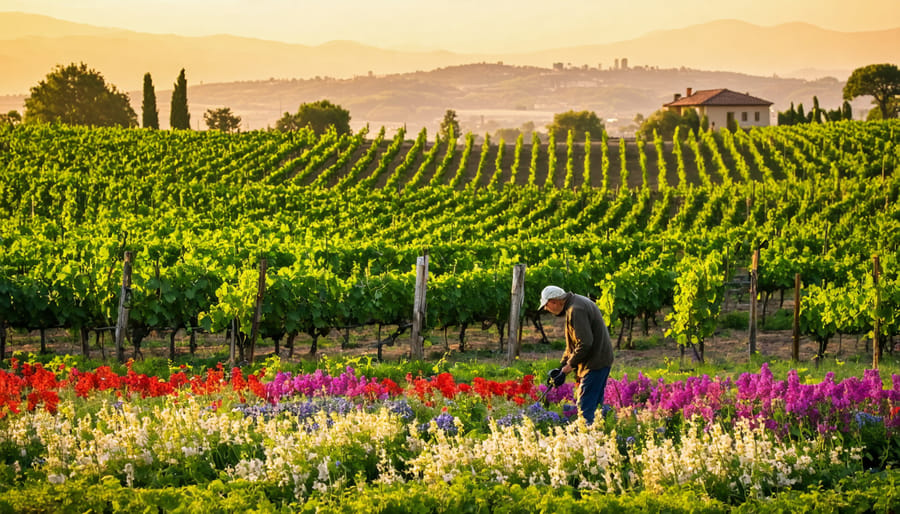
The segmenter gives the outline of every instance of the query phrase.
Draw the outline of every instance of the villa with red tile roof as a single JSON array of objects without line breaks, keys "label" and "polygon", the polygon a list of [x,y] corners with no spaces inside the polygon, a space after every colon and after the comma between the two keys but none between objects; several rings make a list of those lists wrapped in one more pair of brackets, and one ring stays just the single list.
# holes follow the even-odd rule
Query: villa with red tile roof
[{"label": "villa with red tile roof", "polygon": [[766,126],[770,125],[770,108],[773,102],[725,89],[702,90],[693,92],[691,88],[687,88],[685,97],[675,93],[674,100],[663,107],[681,114],[688,108],[695,109],[700,117],[707,116],[711,130],[726,127],[731,118],[741,127]]}]

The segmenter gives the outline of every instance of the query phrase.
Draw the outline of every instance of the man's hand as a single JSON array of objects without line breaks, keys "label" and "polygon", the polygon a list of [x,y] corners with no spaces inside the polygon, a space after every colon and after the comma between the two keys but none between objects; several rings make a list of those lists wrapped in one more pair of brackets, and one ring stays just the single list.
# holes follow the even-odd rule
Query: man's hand
[{"label": "man's hand", "polygon": [[571,372],[573,370],[571,366],[567,363],[561,370],[562,373],[567,374]]}]

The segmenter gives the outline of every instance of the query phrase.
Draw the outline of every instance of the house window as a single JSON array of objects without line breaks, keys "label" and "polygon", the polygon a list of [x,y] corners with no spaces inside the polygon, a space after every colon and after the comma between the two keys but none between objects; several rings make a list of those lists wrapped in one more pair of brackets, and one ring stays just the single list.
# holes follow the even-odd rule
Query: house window
[{"label": "house window", "polygon": [[759,122],[760,120],[760,111],[759,113],[758,111],[754,113],[755,122]]},{"label": "house window", "polygon": [[742,112],[741,117],[741,121],[744,122],[748,121],[748,113],[746,112]]}]

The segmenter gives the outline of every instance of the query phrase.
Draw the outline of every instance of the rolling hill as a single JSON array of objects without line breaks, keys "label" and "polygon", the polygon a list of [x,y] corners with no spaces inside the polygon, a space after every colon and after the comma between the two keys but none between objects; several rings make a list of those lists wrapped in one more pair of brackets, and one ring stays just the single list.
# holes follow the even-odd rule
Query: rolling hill
[{"label": "rolling hill", "polygon": [[108,80],[124,90],[140,89],[143,73],[150,72],[162,84],[175,79],[181,67],[188,70],[191,83],[227,82],[275,78],[352,77],[371,73],[378,75],[413,72],[476,62],[502,62],[515,65],[549,67],[555,62],[610,69],[619,58],[627,58],[632,65],[666,68],[683,67],[763,75],[793,76],[801,73],[803,79],[831,75],[843,79],[855,67],[876,62],[900,62],[900,29],[866,32],[836,32],[801,23],[764,27],[733,20],[723,20],[678,29],[652,32],[635,39],[610,44],[581,46],[515,54],[462,54],[444,51],[415,52],[383,49],[348,41],[334,41],[316,47],[224,35],[200,37],[142,33],[71,23],[49,17],[4,11],[0,17],[0,94],[24,94],[56,65],[82,61],[101,71]]},{"label": "rolling hill", "polygon": [[[0,96],[0,112],[23,109],[25,94],[59,63],[83,62],[102,73],[107,81],[130,93],[135,111],[140,113],[142,78],[148,71],[153,77],[162,126],[167,126],[172,85],[181,68],[186,68],[193,125],[201,129],[204,110],[227,105],[243,119],[244,130],[271,127],[284,112],[296,110],[300,103],[327,98],[351,110],[353,126],[427,126],[432,134],[447,108],[457,110],[464,129],[482,133],[532,122],[540,128],[552,121],[553,114],[570,110],[591,110],[624,128],[635,114],[650,115],[677,92],[724,87],[770,100],[775,110],[786,110],[791,102],[810,105],[814,95],[827,110],[840,105],[843,81],[853,68],[875,62],[900,62],[900,29],[875,32],[841,33],[799,23],[762,27],[728,19],[674,30],[652,32],[634,40],[611,44],[554,49],[526,54],[490,55],[459,54],[445,51],[407,52],[377,48],[349,41],[335,41],[314,47],[224,35],[204,37],[150,34],[72,23],[44,16],[0,12]],[[868,108],[868,98],[853,102],[856,112]],[[627,57],[629,69],[615,69],[615,61]]]}]

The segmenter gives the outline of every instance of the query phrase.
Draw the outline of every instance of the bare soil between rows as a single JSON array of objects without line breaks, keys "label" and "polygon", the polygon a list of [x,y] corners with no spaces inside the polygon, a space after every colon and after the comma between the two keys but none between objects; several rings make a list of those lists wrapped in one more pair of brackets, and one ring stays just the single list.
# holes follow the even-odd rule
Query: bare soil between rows
[{"label": "bare soil between rows", "polygon": [[[293,356],[281,341],[277,353],[282,360],[294,362],[345,357],[378,359],[377,342],[386,339],[397,326],[367,327],[343,331],[332,330],[330,334],[319,338],[315,355],[310,353],[312,339],[304,334],[295,338]],[[502,343],[496,326],[469,326],[465,333],[465,348],[460,352],[459,329],[455,327],[426,333],[426,360],[464,361],[476,359],[480,362],[506,363],[508,351],[505,338]],[[673,339],[664,335],[667,327],[661,314],[645,335],[638,322],[633,332],[633,348],[626,348],[625,340],[615,351],[615,366],[634,368],[659,368],[673,361],[690,368],[698,362],[690,348],[683,351]],[[522,327],[520,360],[535,361],[560,358],[564,342],[564,320],[546,313],[540,318],[546,340],[530,321]],[[743,364],[750,361],[748,329],[722,329],[705,341],[704,362],[713,366]],[[757,359],[785,361],[792,359],[793,334],[791,330],[763,330],[759,322],[757,332]],[[843,335],[830,342],[825,358],[871,362],[870,344],[863,336]],[[140,355],[136,356],[130,343],[126,342],[126,358],[169,358],[169,333],[153,333],[143,341]],[[46,348],[50,353],[79,355],[83,352],[78,336],[62,329],[46,333]],[[202,357],[222,356],[227,359],[229,342],[224,333],[198,335],[195,355]],[[7,342],[7,355],[15,352],[38,353],[40,349],[40,332],[10,332]],[[394,346],[382,345],[381,356],[384,362],[399,362],[409,358],[410,334],[408,330],[397,338]],[[90,336],[90,357],[115,361],[115,350],[111,332],[102,335],[99,346],[93,332]],[[798,365],[814,365],[818,344],[807,337],[800,337]],[[257,361],[273,355],[276,347],[271,339],[256,343],[255,356]],[[189,355],[189,335],[180,330],[175,336],[176,357]],[[768,308],[769,316],[779,308],[778,301],[772,301]],[[615,327],[611,334],[615,346],[619,335]],[[738,311],[744,306],[736,305]]]}]

